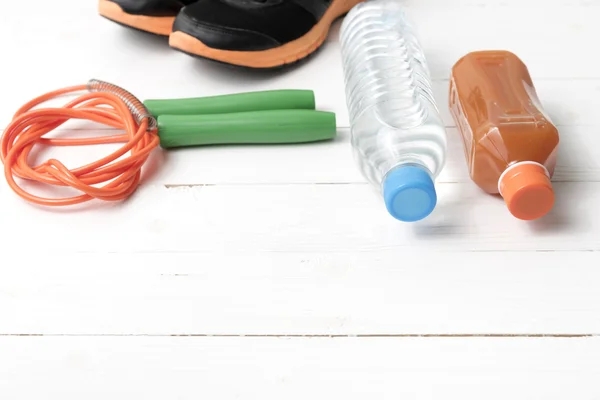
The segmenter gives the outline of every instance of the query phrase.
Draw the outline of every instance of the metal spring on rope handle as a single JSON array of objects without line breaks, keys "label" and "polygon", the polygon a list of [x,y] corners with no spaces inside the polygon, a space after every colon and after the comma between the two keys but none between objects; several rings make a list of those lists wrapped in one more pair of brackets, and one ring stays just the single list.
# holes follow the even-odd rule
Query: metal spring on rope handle
[{"label": "metal spring on rope handle", "polygon": [[148,126],[147,130],[150,131],[157,129],[157,121],[142,102],[132,94],[126,90],[116,85],[103,81],[95,79],[88,80],[87,87],[88,91],[93,92],[108,92],[116,95],[124,102],[131,112],[138,124],[141,124],[144,119],[148,119]]}]

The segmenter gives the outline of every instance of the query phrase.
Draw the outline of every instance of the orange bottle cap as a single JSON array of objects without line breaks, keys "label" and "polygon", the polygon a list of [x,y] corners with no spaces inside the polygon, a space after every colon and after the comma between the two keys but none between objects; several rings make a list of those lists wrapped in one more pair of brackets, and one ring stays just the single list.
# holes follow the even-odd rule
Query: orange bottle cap
[{"label": "orange bottle cap", "polygon": [[520,162],[508,168],[502,175],[499,180],[499,191],[512,215],[523,220],[532,220],[540,218],[548,213],[553,207],[555,198],[549,174],[547,170],[543,165],[533,162]]}]

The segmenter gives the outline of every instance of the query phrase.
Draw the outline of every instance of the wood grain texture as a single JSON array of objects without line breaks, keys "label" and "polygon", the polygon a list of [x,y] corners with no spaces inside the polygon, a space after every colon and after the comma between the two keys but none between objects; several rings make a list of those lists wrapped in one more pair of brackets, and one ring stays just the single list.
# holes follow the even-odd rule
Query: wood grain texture
[{"label": "wood grain texture", "polygon": [[[58,88],[85,83],[91,78],[103,79],[124,87],[142,100],[160,98],[186,98],[255,91],[282,89],[304,89],[314,91],[317,110],[336,112],[337,124],[340,128],[349,128],[349,119],[344,91],[344,84],[338,43],[331,43],[319,53],[318,58],[298,69],[271,75],[261,75],[257,72],[242,71],[201,63],[198,59],[187,60],[185,55],[167,53],[149,65],[150,70],[142,74],[131,74],[128,70],[116,65],[105,71],[94,71],[75,69],[52,69],[53,79],[48,82],[46,76],[29,75],[25,84],[15,79],[0,81],[7,92],[15,94],[0,98],[0,122],[2,127],[7,125],[18,108],[34,97]],[[532,78],[541,101],[553,122],[559,126],[588,125],[596,126],[600,124],[596,112],[600,107],[600,77],[582,79],[564,78],[547,78],[531,68]],[[448,71],[447,75],[434,78],[433,91],[442,119],[447,127],[456,126],[448,110],[449,71],[453,64],[442,67]],[[122,49],[122,53],[140,52],[139,57],[155,54],[155,48],[142,50]],[[114,38],[115,43],[130,42],[129,38]],[[48,104],[64,104],[66,100],[62,99]],[[172,71],[165,80],[162,71]],[[133,64],[130,59],[118,62]],[[17,52],[10,47],[6,52]],[[20,76],[16,70],[10,73]],[[522,57],[526,63],[528,58]]]},{"label": "wood grain texture", "polygon": [[224,251],[216,254],[42,254],[19,257],[31,263],[5,264],[0,267],[0,335],[196,335],[351,335],[487,335],[581,335],[600,332],[600,252],[552,252],[538,253],[500,252],[443,254],[402,249],[372,252],[322,253],[269,253]]},{"label": "wood grain texture", "polygon": [[[169,152],[157,151],[153,157],[157,168],[152,167],[152,182],[173,186],[179,185],[258,184],[312,183],[327,184],[335,183],[358,184],[366,183],[352,157],[349,129],[339,129],[337,138],[333,141],[295,146],[222,146],[187,148]],[[560,128],[561,138],[557,167],[553,178],[554,182],[600,182],[600,158],[597,150],[600,146],[600,136],[593,133],[599,128],[584,126],[566,126]],[[456,128],[447,128],[448,146],[446,164],[436,182],[445,183],[466,183],[474,185],[469,177],[461,139]],[[74,150],[68,150],[56,154],[76,165],[104,153],[96,150],[94,156],[85,150],[76,155]]]},{"label": "wood grain texture", "polygon": [[409,398],[419,400],[445,398],[505,400],[561,400],[572,397],[582,400],[596,400],[600,395],[597,379],[600,375],[599,338],[561,339],[371,339],[353,338],[335,339],[315,338],[295,339],[253,338],[156,338],[141,337],[121,338],[74,338],[70,337],[42,338],[2,337],[0,341],[0,393],[12,400],[46,398],[103,400],[156,399],[228,399],[271,398],[275,399],[340,398],[355,400],[368,398],[387,399]]},{"label": "wood grain texture", "polygon": [[[338,137],[331,141],[299,145],[241,146],[209,146],[169,150],[157,149],[152,155],[149,162],[143,169],[146,178],[142,185],[163,185],[168,187],[214,185],[323,184],[366,184],[352,156],[349,129],[338,129]],[[594,133],[595,127],[579,126],[561,127],[561,139],[557,167],[553,178],[553,182],[600,182],[600,159],[596,153],[600,145],[600,136]],[[461,140],[456,128],[448,128],[448,148],[446,165],[437,179],[438,183],[458,183],[475,186],[469,177]],[[72,168],[80,166],[106,155],[119,146],[106,145],[86,148],[63,148],[41,149],[36,158],[38,162],[48,158],[57,158]],[[72,137],[84,134],[103,135],[111,132],[103,130],[68,130],[59,134]],[[0,195],[13,196],[3,180],[0,184]]]},{"label": "wood grain texture", "polygon": [[[335,141],[295,146],[219,146],[155,152],[138,192],[125,203],[91,203],[73,210],[48,210],[26,204],[0,181],[0,398],[14,400],[38,398],[83,399],[212,399],[259,398],[432,399],[599,400],[600,363],[600,217],[596,211],[600,200],[600,121],[600,61],[595,40],[600,36],[600,2],[592,0],[403,0],[418,29],[433,76],[433,91],[449,134],[448,163],[438,180],[439,206],[428,219],[415,224],[400,224],[388,215],[376,190],[365,183],[352,159],[338,40],[339,22],[321,50],[306,62],[277,73],[249,72],[197,60],[169,49],[166,40],[125,29],[97,16],[95,1],[61,0],[5,3],[0,16],[0,49],[4,71],[0,76],[0,129],[4,128],[20,105],[43,92],[100,78],[123,86],[142,99],[205,96],[248,91],[293,88],[315,90],[318,108],[337,113],[339,136]],[[562,135],[555,185],[558,204],[549,216],[532,224],[513,219],[500,199],[483,194],[469,179],[459,136],[447,108],[449,68],[468,51],[488,48],[512,50],[527,63],[541,100]],[[75,167],[111,150],[107,147],[42,151],[39,155],[54,156]],[[100,128],[77,122],[58,134],[94,135]]]},{"label": "wood grain texture", "polygon": [[[142,99],[155,98],[192,97],[245,91],[294,88],[315,90],[319,108],[338,112],[341,127],[349,126],[345,107],[338,39],[339,22],[335,27],[328,42],[310,61],[277,73],[250,72],[202,61],[171,50],[164,39],[122,28],[97,16],[96,1],[62,0],[60,9],[52,2],[36,2],[36,13],[31,13],[18,2],[7,4],[0,30],[2,37],[11,37],[0,44],[0,54],[8,54],[16,62],[4,63],[5,70],[0,81],[4,93],[11,93],[0,98],[0,125],[4,126],[18,107],[33,97],[60,87],[84,83],[91,78],[103,79],[123,86]],[[418,29],[434,80],[447,80],[453,64],[468,51],[487,48],[507,49],[516,52],[528,65],[544,104],[548,104],[550,116],[564,111],[584,114],[596,121],[595,112],[598,108],[600,70],[594,41],[600,34],[597,18],[600,6],[597,2],[555,1],[501,2],[470,1],[452,2],[437,0],[419,1],[411,0],[405,2]],[[436,98],[444,114],[447,82],[436,84]],[[563,88],[557,93],[551,82],[546,90],[544,80],[563,81]],[[27,35],[13,35],[23,23],[28,25]],[[583,123],[571,115],[567,113],[570,123]],[[594,96],[582,94],[581,88],[589,88]],[[47,68],[40,69],[40,59],[47,63]]]},{"label": "wood grain texture", "polygon": [[530,222],[520,221],[510,216],[502,199],[482,194],[474,185],[463,183],[438,185],[438,206],[428,218],[413,224],[400,223],[389,216],[378,193],[368,185],[313,184],[297,185],[231,185],[175,187],[147,183],[128,201],[115,204],[86,203],[79,211],[50,210],[33,207],[15,196],[3,186],[0,194],[4,207],[0,209],[0,218],[9,228],[1,234],[5,254],[21,254],[28,251],[33,242],[39,252],[85,252],[94,253],[117,252],[190,252],[203,253],[249,251],[276,252],[375,252],[391,249],[398,251],[417,250],[431,252],[446,251],[596,251],[600,250],[600,215],[588,211],[596,208],[600,197],[600,183],[558,182],[554,184],[557,197],[554,209],[545,218]]}]

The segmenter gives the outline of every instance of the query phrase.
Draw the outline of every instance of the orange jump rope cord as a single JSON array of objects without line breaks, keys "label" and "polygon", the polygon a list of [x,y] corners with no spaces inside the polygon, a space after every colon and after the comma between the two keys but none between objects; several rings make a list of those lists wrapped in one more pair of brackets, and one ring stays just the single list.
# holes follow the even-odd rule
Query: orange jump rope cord
[{"label": "orange jump rope cord", "polygon": [[[20,196],[30,202],[46,206],[63,206],[72,205],[95,199],[114,201],[128,198],[137,188],[141,175],[141,170],[149,155],[159,144],[156,128],[148,129],[151,122],[147,117],[138,123],[133,112],[123,98],[109,91],[87,92],[61,108],[33,108],[58,96],[85,90],[90,86],[82,85],[56,90],[34,99],[21,107],[16,113],[12,121],[2,134],[0,154],[6,179],[11,188]],[[104,158],[72,170],[56,159],[50,159],[39,165],[31,167],[28,162],[28,157],[35,145],[76,146],[110,143],[125,143],[122,147]],[[46,138],[42,137],[71,119],[89,120],[125,131],[125,134],[87,138]],[[83,193],[75,197],[53,198],[39,197],[24,190],[15,180],[15,176],[27,180],[55,186],[71,187]],[[130,152],[129,156],[118,159]],[[103,183],[101,187],[93,186]]]}]

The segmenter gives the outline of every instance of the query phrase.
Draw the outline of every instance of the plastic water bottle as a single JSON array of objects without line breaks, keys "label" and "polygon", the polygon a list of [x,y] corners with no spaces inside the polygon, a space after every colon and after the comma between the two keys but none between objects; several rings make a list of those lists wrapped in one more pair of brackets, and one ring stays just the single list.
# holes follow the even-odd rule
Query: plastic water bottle
[{"label": "plastic water bottle", "polygon": [[430,73],[421,47],[411,23],[397,0],[369,0],[355,6],[344,19],[340,37],[345,80],[346,101],[350,117],[353,153],[365,178],[380,190],[389,213],[398,220],[410,222],[425,218],[433,211],[438,201],[434,183],[445,163],[446,143],[446,132],[432,93]]}]

